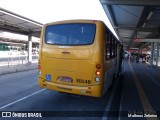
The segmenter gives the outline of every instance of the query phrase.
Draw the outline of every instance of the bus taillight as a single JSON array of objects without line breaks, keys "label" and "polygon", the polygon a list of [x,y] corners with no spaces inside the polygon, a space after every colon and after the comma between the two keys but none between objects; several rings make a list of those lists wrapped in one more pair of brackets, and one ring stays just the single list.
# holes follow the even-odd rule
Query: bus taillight
[{"label": "bus taillight", "polygon": [[38,70],[41,70],[41,65],[38,65]]},{"label": "bus taillight", "polygon": [[96,67],[97,69],[101,69],[101,65],[99,64],[97,64]]},{"label": "bus taillight", "polygon": [[100,71],[97,70],[95,74],[98,76],[101,74]]}]

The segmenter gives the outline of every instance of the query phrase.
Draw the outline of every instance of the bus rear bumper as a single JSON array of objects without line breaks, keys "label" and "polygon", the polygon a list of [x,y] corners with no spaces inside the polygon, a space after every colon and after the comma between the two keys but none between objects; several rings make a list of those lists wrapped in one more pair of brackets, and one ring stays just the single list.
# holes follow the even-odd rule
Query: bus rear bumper
[{"label": "bus rear bumper", "polygon": [[104,94],[101,93],[103,93],[102,91],[103,87],[102,85],[98,85],[86,86],[75,86],[67,85],[56,83],[44,81],[39,79],[39,86],[43,88],[46,88],[51,90],[55,90],[61,92],[69,93],[74,94],[83,95],[87,96],[100,97]]}]

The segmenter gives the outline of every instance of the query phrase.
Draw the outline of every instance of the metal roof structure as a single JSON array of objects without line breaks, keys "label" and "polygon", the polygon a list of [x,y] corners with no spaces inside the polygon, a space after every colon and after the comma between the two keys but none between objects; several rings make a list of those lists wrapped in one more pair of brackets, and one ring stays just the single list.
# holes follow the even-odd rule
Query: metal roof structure
[{"label": "metal roof structure", "polygon": [[[12,45],[17,44],[17,45],[20,44],[26,44],[27,46],[28,42],[29,41],[22,39],[17,39],[11,38],[13,39],[8,38],[0,37],[0,43],[6,43],[10,45],[14,44]],[[39,41],[35,41],[33,38],[32,43],[33,46],[38,46],[39,45]]]},{"label": "metal roof structure", "polygon": [[136,43],[133,41],[137,38],[160,38],[160,1],[158,0],[100,0],[101,3],[105,12],[109,19],[115,31],[120,39],[124,45],[124,49],[126,50],[134,47],[140,48],[138,47],[144,46],[144,43]]},{"label": "metal roof structure", "polygon": [[[133,41],[137,38],[144,38],[142,39],[151,38],[160,38],[160,1],[158,0],[100,0],[105,12],[109,19],[115,31],[120,39],[124,45],[124,49],[129,49],[133,47],[136,48],[134,47],[140,48],[138,47],[144,46],[142,42],[140,43],[136,43]],[[0,31],[5,31],[26,35],[31,35],[36,37],[40,37],[40,35],[41,29],[43,24],[40,23],[25,17],[19,15],[9,11],[2,8],[0,8]]]},{"label": "metal roof structure", "polygon": [[9,11],[2,8],[0,8],[0,31],[6,31],[10,32],[15,33],[26,35],[31,35],[35,37],[40,37],[40,35],[41,29],[43,24],[30,19],[19,15]]}]

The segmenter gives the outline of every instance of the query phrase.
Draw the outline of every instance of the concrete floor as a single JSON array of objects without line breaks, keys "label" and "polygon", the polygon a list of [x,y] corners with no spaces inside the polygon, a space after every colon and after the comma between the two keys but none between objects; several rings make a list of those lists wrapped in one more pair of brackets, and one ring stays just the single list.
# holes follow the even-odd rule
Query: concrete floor
[{"label": "concrete floor", "polygon": [[[82,120],[80,119],[87,120],[123,120],[134,119],[134,115],[143,115],[143,117],[136,117],[136,119],[144,120],[148,120],[151,118],[146,118],[144,114],[160,115],[160,70],[155,68],[150,67],[148,64],[142,63],[131,63],[125,61],[123,64],[123,76],[113,82],[113,85],[108,91],[102,98],[95,98],[84,96],[78,96],[70,95],[49,90],[40,89],[37,84],[37,70],[34,70],[5,75],[0,76],[0,89],[1,87],[0,96],[0,111],[20,111],[18,112],[27,111],[36,111],[43,112],[44,116],[48,114],[53,117],[44,118],[40,118],[42,119],[66,120]],[[133,116],[132,117],[128,117],[128,115],[132,115]],[[160,118],[153,118],[156,120],[160,119]],[[11,118],[16,120],[18,118]]]}]

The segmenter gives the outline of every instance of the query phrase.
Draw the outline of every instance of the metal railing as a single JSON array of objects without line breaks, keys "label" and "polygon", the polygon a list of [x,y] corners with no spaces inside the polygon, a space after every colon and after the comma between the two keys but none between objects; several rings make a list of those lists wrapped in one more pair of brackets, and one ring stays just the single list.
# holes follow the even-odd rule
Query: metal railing
[{"label": "metal railing", "polygon": [[[11,54],[9,54],[5,56],[0,56],[0,66],[6,66],[10,67],[14,65],[22,65],[23,67],[23,65],[28,63],[28,55],[24,54],[19,54],[15,55]],[[32,61],[33,63],[38,62],[38,54],[32,54]]]}]

